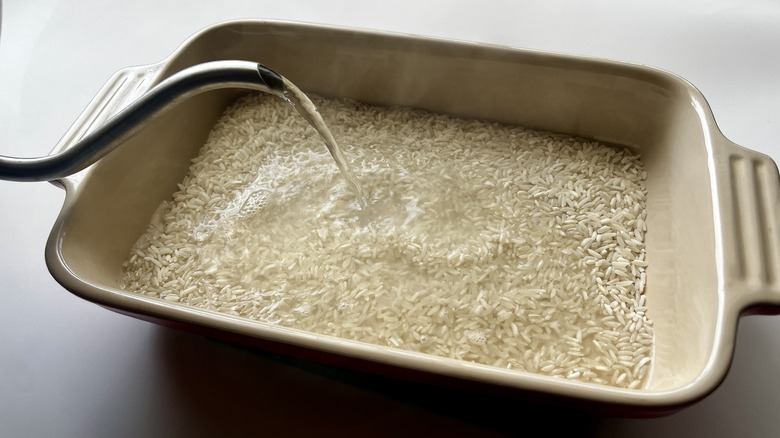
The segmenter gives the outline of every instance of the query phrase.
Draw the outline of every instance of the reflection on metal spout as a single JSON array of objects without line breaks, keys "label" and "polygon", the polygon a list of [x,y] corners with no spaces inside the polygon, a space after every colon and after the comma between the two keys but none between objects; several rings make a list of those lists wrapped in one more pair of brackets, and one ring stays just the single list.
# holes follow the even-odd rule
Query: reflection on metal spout
[{"label": "reflection on metal spout", "polygon": [[23,181],[48,181],[63,178],[84,169],[112,151],[126,140],[141,130],[152,120],[190,97],[207,91],[224,88],[241,88],[265,92],[280,97],[284,96],[284,81],[280,75],[262,64],[246,61],[217,61],[200,64],[181,71],[166,79],[112,118],[104,125],[87,135],[72,147],[55,155],[33,158],[21,158],[0,156],[0,180]]}]

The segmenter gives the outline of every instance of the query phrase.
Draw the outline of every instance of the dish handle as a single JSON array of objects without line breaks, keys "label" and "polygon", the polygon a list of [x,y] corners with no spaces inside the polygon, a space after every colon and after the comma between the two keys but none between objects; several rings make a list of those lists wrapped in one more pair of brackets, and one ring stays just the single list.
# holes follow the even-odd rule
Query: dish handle
[{"label": "dish handle", "polygon": [[725,154],[714,154],[721,158],[715,162],[724,177],[718,184],[723,242],[723,265],[727,298],[742,312],[763,314],[780,314],[780,178],[776,163],[768,156],[742,147],[725,139]]},{"label": "dish handle", "polygon": [[[107,81],[48,155],[53,155],[68,149],[89,133],[106,123],[109,119],[150,90],[157,83],[165,62],[155,64],[125,68],[116,73]],[[82,172],[51,182],[60,187],[77,184],[82,178]]]}]

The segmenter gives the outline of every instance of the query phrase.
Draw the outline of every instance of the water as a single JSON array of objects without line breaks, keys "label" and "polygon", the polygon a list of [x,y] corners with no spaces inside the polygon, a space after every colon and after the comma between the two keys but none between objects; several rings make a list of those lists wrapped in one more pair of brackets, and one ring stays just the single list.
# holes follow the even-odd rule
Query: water
[{"label": "water", "polygon": [[[290,92],[309,118],[297,119],[287,101],[251,95],[228,113],[197,158],[179,192],[159,212],[147,235],[140,239],[124,268],[123,287],[170,301],[309,332],[496,366],[620,386],[640,385],[648,369],[653,328],[643,314],[644,256],[643,230],[645,193],[640,160],[630,154],[552,134],[428,114],[403,108],[380,108],[349,101],[315,100],[326,119],[349,121],[330,126],[351,159],[351,170],[338,149],[327,155],[307,126],[321,119],[311,103]],[[345,180],[332,166],[335,157],[353,180],[352,169],[370,196],[370,208],[359,205]],[[645,364],[622,368],[607,355],[625,335],[637,339],[618,348]],[[597,233],[607,223],[612,232]],[[605,181],[621,181],[619,188]],[[601,337],[607,331],[621,334]],[[282,115],[284,126],[275,126]]]},{"label": "water", "polygon": [[283,98],[294,107],[297,112],[317,131],[328,149],[341,173],[355,193],[359,202],[362,207],[366,207],[368,202],[362,188],[356,178],[345,156],[320,114],[316,107],[306,94],[286,78],[282,78],[286,89],[283,94]]}]

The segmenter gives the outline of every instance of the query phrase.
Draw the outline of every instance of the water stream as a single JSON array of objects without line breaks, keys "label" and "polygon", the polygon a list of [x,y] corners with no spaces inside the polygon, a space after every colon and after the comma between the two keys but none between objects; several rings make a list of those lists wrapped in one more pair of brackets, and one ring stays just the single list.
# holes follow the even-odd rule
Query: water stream
[{"label": "water stream", "polygon": [[366,207],[368,202],[362,188],[356,178],[347,160],[342,151],[313,102],[308,98],[304,92],[287,79],[283,78],[285,89],[283,94],[283,98],[294,107],[297,112],[317,131],[322,139],[325,143],[337,166],[344,177],[357,196],[358,201],[362,207]]}]

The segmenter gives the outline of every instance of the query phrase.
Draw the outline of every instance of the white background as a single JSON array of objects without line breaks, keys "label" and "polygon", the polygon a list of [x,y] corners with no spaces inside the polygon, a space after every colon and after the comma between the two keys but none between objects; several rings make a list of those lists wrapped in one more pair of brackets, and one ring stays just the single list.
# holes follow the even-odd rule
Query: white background
[{"label": "white background", "polygon": [[[49,183],[0,183],[0,437],[177,436],[212,436],[223,430],[240,435],[320,435],[367,436],[409,434],[464,436],[521,435],[536,427],[588,436],[777,436],[780,423],[780,317],[743,317],[732,368],[723,385],[705,400],[672,416],[650,420],[606,418],[568,409],[468,395],[317,368],[235,348],[118,315],[72,296],[52,280],[43,261],[44,244],[65,195]],[[769,0],[623,2],[619,1],[432,1],[262,0],[203,2],[163,0],[104,1],[6,0],[3,5],[0,59],[0,155],[37,156],[47,153],[112,73],[124,67],[160,61],[197,30],[223,20],[242,18],[273,18],[379,29],[607,58],[661,67],[688,79],[706,95],[723,132],[734,141],[780,160],[780,2]]]}]

